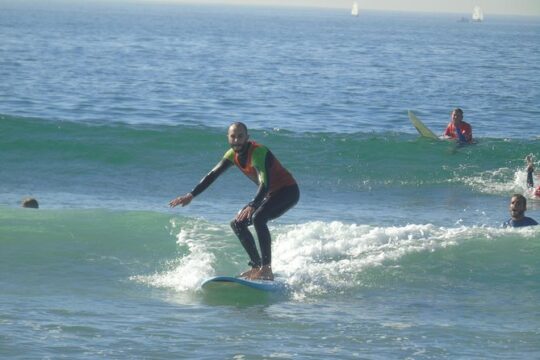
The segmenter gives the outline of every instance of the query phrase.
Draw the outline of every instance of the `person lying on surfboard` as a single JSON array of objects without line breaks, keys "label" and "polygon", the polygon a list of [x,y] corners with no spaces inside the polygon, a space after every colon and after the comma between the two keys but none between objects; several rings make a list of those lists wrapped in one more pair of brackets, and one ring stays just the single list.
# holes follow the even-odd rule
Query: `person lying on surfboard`
[{"label": "person lying on surfboard", "polygon": [[[209,186],[227,169],[235,165],[258,186],[258,190],[252,201],[242,208],[231,222],[231,226],[250,258],[249,264],[252,268],[239,275],[248,279],[274,280],[271,264],[271,238],[267,222],[281,216],[298,202],[300,194],[297,183],[291,174],[280,163],[267,147],[250,140],[247,127],[244,123],[236,122],[230,125],[228,129],[228,142],[231,148],[226,152],[221,160],[199,183],[191,192],[171,200],[169,204],[172,208],[178,205],[186,206]],[[247,227],[253,225],[257,234],[261,255],[257,250],[253,236]]]},{"label": "person lying on surfboard", "polygon": [[472,143],[472,126],[463,120],[463,111],[459,108],[455,108],[452,112],[451,116],[451,120],[443,134],[444,137],[452,139],[455,139],[461,143]]}]

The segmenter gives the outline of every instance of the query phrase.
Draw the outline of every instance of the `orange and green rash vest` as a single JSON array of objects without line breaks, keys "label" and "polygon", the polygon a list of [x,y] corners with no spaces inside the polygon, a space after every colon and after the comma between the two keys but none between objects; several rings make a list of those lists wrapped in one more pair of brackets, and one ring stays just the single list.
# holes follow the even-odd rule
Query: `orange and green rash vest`
[{"label": "orange and green rash vest", "polygon": [[253,141],[249,141],[245,150],[241,153],[236,153],[233,149],[229,149],[224,155],[222,159],[201,181],[191,192],[194,197],[202,192],[219,176],[227,169],[234,164],[249,178],[258,186],[258,191],[254,198],[249,205],[257,208],[266,196],[270,196],[277,191],[285,187],[295,185],[296,181],[293,177],[281,164],[268,148]]}]

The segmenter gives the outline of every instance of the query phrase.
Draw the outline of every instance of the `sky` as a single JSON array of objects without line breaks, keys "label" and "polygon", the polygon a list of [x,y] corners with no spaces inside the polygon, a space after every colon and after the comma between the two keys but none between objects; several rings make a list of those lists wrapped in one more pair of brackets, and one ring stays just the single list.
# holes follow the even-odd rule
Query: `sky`
[{"label": "sky", "polygon": [[[481,6],[485,17],[492,15],[522,15],[540,17],[540,0],[357,0],[360,11],[365,10],[394,11],[425,12],[456,13],[463,15],[470,15],[475,6]],[[274,6],[319,7],[342,9],[350,9],[355,0],[46,0],[50,3],[83,3],[87,4],[96,3],[122,3],[185,4],[214,4],[237,5]],[[35,3],[40,4],[47,3],[43,0],[0,0],[0,10],[3,4],[11,2],[20,3]]]},{"label": "sky", "polygon": [[[373,10],[384,10],[403,11],[448,12],[467,14],[471,13],[475,5],[481,6],[485,15],[493,14],[502,15],[525,15],[540,16],[540,0],[405,0],[357,0],[360,9]],[[168,3],[228,4],[235,5],[266,5],[289,6],[326,7],[333,8],[350,8],[354,0],[144,0],[141,2]]]}]

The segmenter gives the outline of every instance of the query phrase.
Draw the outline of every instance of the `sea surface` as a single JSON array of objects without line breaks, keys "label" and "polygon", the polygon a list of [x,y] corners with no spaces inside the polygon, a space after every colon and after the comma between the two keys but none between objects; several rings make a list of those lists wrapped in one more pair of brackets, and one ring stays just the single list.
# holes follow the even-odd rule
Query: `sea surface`
[{"label": "sea surface", "polygon": [[[540,359],[540,227],[504,229],[499,226],[508,218],[509,197],[523,192],[528,198],[528,215],[540,221],[540,201],[527,193],[524,156],[531,154],[540,168],[540,18],[485,16],[484,23],[461,23],[461,14],[406,13],[362,11],[356,19],[346,10],[330,9],[92,3],[22,2],[0,1],[0,359]],[[248,259],[227,223],[254,196],[257,188],[238,171],[232,168],[187,207],[170,209],[167,202],[193,188],[227,151],[226,129],[233,120],[247,123],[252,140],[265,144],[300,183],[301,199],[295,208],[269,225],[273,236],[273,269],[287,285],[287,292],[271,295],[252,291],[204,292],[199,285],[212,275],[235,275],[246,269]],[[454,107],[461,107],[473,130],[476,144],[468,146],[420,138],[406,115],[411,109],[438,135],[444,130]],[[41,209],[22,209],[19,202],[25,197],[37,197]]]}]

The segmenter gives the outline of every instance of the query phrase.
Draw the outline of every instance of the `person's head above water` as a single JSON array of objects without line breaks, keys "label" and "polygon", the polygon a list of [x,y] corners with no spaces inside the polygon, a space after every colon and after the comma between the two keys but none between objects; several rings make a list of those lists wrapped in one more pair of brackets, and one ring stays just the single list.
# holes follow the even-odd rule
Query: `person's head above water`
[{"label": "person's head above water", "polygon": [[234,122],[229,126],[228,131],[228,142],[232,149],[237,153],[242,152],[245,148],[249,140],[249,136],[247,127],[244,123],[240,122]]},{"label": "person's head above water", "polygon": [[526,210],[526,199],[523,195],[519,194],[514,194],[511,198],[509,208],[510,214],[513,220],[521,220],[524,216],[524,214]]},{"label": "person's head above water", "polygon": [[22,207],[27,208],[33,208],[38,209],[39,207],[38,201],[34,198],[26,198],[22,201],[21,205]]},{"label": "person's head above water", "polygon": [[462,109],[458,108],[455,108],[452,112],[451,117],[452,121],[455,125],[459,125],[463,119],[463,113]]}]

